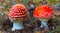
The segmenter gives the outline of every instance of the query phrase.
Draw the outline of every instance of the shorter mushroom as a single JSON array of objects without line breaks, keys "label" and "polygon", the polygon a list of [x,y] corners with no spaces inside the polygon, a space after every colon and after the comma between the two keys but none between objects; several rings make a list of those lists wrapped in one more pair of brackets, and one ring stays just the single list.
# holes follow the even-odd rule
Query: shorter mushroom
[{"label": "shorter mushroom", "polygon": [[41,21],[41,29],[42,27],[45,28],[46,30],[50,30],[48,28],[47,22],[52,16],[53,18],[54,13],[51,7],[46,5],[40,5],[42,6],[38,6],[34,11],[33,16],[37,18]]}]

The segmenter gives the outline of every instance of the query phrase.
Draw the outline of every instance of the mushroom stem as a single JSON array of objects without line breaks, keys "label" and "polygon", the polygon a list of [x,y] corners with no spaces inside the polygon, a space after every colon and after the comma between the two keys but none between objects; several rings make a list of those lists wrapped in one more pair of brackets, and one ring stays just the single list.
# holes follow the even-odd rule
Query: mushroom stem
[{"label": "mushroom stem", "polygon": [[49,31],[47,20],[40,20],[41,22],[41,26],[40,27],[45,29],[45,30]]},{"label": "mushroom stem", "polygon": [[13,24],[12,31],[19,30],[20,30],[24,28],[23,23],[13,22]]}]

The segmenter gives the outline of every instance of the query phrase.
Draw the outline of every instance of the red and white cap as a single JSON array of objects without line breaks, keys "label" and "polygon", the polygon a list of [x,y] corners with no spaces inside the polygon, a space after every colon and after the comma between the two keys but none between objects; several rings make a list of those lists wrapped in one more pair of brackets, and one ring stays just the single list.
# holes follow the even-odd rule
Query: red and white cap
[{"label": "red and white cap", "polygon": [[34,9],[33,16],[37,18],[46,19],[51,18],[54,14],[54,13],[53,9],[49,6],[45,5],[40,5],[42,6],[38,6],[35,10]]},{"label": "red and white cap", "polygon": [[14,19],[24,19],[28,17],[28,12],[25,6],[21,4],[15,4],[17,5],[13,5],[11,9],[10,8],[9,18]]}]

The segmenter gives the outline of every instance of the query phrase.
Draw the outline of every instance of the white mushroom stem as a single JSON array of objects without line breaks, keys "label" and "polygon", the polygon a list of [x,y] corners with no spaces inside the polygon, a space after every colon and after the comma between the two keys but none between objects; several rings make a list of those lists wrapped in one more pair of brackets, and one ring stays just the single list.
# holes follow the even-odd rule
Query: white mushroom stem
[{"label": "white mushroom stem", "polygon": [[12,31],[19,30],[23,29],[24,27],[23,28],[23,23],[13,22],[13,24]]},{"label": "white mushroom stem", "polygon": [[40,27],[45,29],[46,30],[50,30],[48,29],[48,25],[47,21],[49,20],[40,20],[41,22],[41,26]]}]

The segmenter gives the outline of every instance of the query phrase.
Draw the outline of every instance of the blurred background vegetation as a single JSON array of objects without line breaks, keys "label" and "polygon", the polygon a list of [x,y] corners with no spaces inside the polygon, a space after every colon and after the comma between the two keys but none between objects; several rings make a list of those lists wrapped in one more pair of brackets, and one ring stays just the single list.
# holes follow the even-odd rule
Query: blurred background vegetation
[{"label": "blurred background vegetation", "polygon": [[[56,15],[53,17],[54,21],[57,21],[60,26],[60,0],[0,0],[0,12],[2,12],[2,13],[7,15],[9,14],[9,11],[13,4],[14,5],[14,4],[24,4],[29,11],[29,9],[27,8],[28,4],[32,4],[33,3],[35,7],[36,8],[38,5],[48,5],[51,6],[53,9],[54,10],[54,14]],[[59,31],[59,33],[60,33],[60,27],[58,26],[58,28],[56,30]],[[50,33],[51,33],[52,31]],[[54,31],[54,30],[53,30]]]}]

